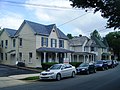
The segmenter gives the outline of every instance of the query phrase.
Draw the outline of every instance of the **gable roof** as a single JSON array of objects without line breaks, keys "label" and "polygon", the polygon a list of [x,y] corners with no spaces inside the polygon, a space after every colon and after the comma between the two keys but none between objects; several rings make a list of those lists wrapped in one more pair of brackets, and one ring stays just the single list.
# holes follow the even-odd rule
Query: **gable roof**
[{"label": "gable roof", "polygon": [[56,25],[54,24],[48,25],[44,25],[37,23],[26,20],[24,20],[22,24],[18,30],[18,33],[17,31],[16,35],[19,34],[19,33],[24,25],[27,24],[30,26],[36,36],[37,35],[49,36],[53,28],[56,30],[58,37],[58,38],[63,39],[68,39],[66,35],[61,31],[57,28],[56,29]]},{"label": "gable roof", "polygon": [[89,39],[85,46],[90,47],[98,47],[98,46],[95,42],[95,40],[94,42],[91,38],[90,41]]},{"label": "gable roof", "polygon": [[91,39],[95,41],[98,46],[98,47],[102,48],[106,48],[105,44],[100,40],[96,37],[92,36]]},{"label": "gable roof", "polygon": [[84,36],[80,36],[82,37],[75,37],[69,40],[69,45],[72,46],[79,46],[83,45],[86,40],[88,40],[88,37]]},{"label": "gable roof", "polygon": [[14,36],[17,31],[17,30],[14,29],[4,28],[2,32],[1,31],[1,35],[4,31],[8,34],[9,37],[14,37]]}]

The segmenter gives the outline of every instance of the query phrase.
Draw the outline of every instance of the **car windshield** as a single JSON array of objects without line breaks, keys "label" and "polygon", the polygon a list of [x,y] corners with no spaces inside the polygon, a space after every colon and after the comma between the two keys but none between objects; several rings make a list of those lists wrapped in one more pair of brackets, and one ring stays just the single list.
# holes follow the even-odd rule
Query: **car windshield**
[{"label": "car windshield", "polygon": [[86,63],[82,63],[84,64],[79,65],[79,67],[86,67],[90,66]]},{"label": "car windshield", "polygon": [[96,61],[96,64],[103,64],[103,61]]},{"label": "car windshield", "polygon": [[59,69],[63,66],[62,65],[56,64],[52,66],[51,65],[50,70],[54,70]]}]

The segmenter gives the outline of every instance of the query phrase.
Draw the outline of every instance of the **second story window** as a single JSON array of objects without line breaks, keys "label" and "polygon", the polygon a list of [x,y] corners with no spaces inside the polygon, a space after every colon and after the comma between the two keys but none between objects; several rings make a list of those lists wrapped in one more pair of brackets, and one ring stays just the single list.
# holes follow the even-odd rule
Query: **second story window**
[{"label": "second story window", "polygon": [[5,40],[5,46],[7,49],[8,45],[8,40]]},{"label": "second story window", "polygon": [[20,40],[19,43],[20,46],[22,46],[22,38],[18,39]]},{"label": "second story window", "polygon": [[91,51],[95,51],[95,48],[93,47],[91,47]]},{"label": "second story window", "polygon": [[59,46],[60,48],[64,48],[64,40],[59,40]]},{"label": "second story window", "polygon": [[4,46],[4,41],[2,39],[1,43],[2,49]]},{"label": "second story window", "polygon": [[15,47],[16,39],[13,39],[13,47]]},{"label": "second story window", "polygon": [[48,47],[48,38],[45,37],[41,37],[41,46],[46,47]]},{"label": "second story window", "polygon": [[51,39],[51,47],[57,47],[57,40],[55,39]]}]

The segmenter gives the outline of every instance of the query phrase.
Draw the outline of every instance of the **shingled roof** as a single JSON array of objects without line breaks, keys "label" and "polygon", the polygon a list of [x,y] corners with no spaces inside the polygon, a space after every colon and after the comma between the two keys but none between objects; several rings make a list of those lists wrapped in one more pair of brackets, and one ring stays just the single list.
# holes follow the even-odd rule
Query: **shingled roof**
[{"label": "shingled roof", "polygon": [[58,37],[58,38],[63,39],[68,39],[68,37],[61,31],[57,28],[55,24],[47,25],[45,25],[33,22],[26,20],[24,20],[24,21],[18,30],[19,31],[15,34],[17,35],[20,31],[23,26],[27,23],[31,28],[33,30],[34,34],[38,35],[49,36],[53,28],[56,30]]},{"label": "shingled roof", "polygon": [[14,37],[14,36],[17,31],[17,30],[14,29],[4,28],[2,32],[1,31],[1,35],[4,30],[8,35],[10,37]]},{"label": "shingled roof", "polygon": [[98,46],[98,47],[102,48],[106,48],[105,43],[104,45],[103,41],[100,40],[96,37],[92,36],[92,38],[91,36],[92,40],[94,40]]}]

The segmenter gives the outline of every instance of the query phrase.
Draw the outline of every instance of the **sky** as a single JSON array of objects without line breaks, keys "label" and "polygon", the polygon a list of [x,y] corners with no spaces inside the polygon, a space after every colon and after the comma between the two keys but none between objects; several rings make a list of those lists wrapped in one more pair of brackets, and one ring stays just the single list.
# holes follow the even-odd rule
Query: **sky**
[{"label": "sky", "polygon": [[[100,12],[98,12],[94,14],[92,10],[90,10],[87,12],[84,11],[86,10],[72,8],[71,3],[73,3],[68,0],[0,0],[0,26],[1,28],[5,28],[18,29],[24,20],[28,20],[34,22],[46,25],[52,24],[56,24],[57,27],[63,32],[67,35],[68,33],[74,35],[72,36],[77,36],[81,34],[81,35],[89,37],[91,32],[92,32],[95,30],[97,30],[100,34],[103,37],[110,32],[112,32],[115,30],[111,29],[107,29],[105,28],[107,20],[102,17]],[[13,3],[13,2],[17,2],[18,3]]]}]

